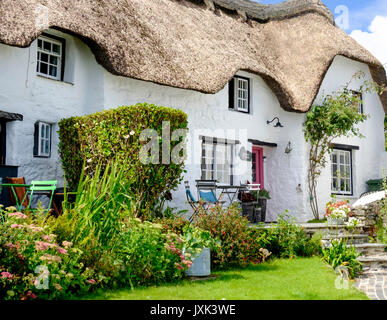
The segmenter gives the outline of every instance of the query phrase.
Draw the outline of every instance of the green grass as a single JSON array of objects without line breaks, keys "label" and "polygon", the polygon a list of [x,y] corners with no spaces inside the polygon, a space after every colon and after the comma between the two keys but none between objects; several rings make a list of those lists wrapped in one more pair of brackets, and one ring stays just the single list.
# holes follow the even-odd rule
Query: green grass
[{"label": "green grass", "polygon": [[173,284],[143,288],[138,288],[133,290],[127,289],[110,292],[101,292],[85,298],[88,299],[115,300],[217,300],[225,299],[230,300],[347,300],[367,300],[366,296],[351,285],[349,290],[340,290],[335,288],[336,274],[318,257],[311,258],[298,258],[293,260],[281,259],[243,269],[234,269],[226,271],[215,271],[216,278],[204,281],[192,281],[187,279],[181,282]]},{"label": "green grass", "polygon": [[323,223],[327,222],[327,219],[325,218],[321,220],[315,219],[309,221],[306,223]]}]

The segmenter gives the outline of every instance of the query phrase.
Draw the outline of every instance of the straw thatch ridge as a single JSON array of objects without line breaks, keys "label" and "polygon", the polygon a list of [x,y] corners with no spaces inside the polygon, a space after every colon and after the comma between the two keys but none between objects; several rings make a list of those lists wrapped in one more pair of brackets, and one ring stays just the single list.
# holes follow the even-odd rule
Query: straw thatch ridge
[{"label": "straw thatch ridge", "polygon": [[[340,55],[368,64],[374,80],[381,84],[387,84],[385,70],[379,61],[344,32],[335,26],[332,15],[320,0],[291,0],[278,5],[262,5],[245,0],[79,0],[1,0],[0,5],[0,42],[13,46],[26,47],[47,28],[54,27],[78,36],[89,45],[99,63],[114,74],[184,89],[190,89],[206,93],[216,93],[224,87],[238,70],[244,70],[260,75],[272,89],[284,109],[289,111],[304,112],[308,111],[318,92],[322,81],[334,58]],[[387,91],[381,98],[387,112]]]},{"label": "straw thatch ridge", "polygon": [[204,2],[216,4],[215,6],[233,11],[237,11],[241,15],[245,14],[247,18],[254,19],[260,22],[266,22],[272,20],[277,20],[284,19],[310,12],[316,12],[326,17],[334,24],[334,17],[330,10],[320,1],[316,0],[315,1],[305,0],[296,0],[288,1],[277,4],[267,5],[259,4],[259,3],[247,0],[207,0]]}]

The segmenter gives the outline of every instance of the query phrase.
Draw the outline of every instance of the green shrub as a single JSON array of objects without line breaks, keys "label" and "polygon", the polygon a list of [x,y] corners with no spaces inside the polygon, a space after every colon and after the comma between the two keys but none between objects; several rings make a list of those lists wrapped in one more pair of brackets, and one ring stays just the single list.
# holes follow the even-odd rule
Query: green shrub
[{"label": "green shrub", "polygon": [[[134,106],[122,107],[93,114],[87,116],[64,119],[59,123],[60,151],[64,172],[70,189],[75,190],[82,174],[83,162],[87,163],[86,174],[93,174],[98,164],[106,165],[111,159],[117,159],[124,170],[124,178],[130,182],[131,192],[135,195],[137,213],[149,212],[161,194],[175,188],[181,181],[180,177],[183,171],[184,164],[174,164],[162,164],[162,142],[159,138],[160,154],[160,164],[143,164],[139,158],[140,151],[145,142],[140,142],[140,134],[146,129],[155,129],[160,137],[162,136],[162,126],[164,121],[169,121],[171,131],[187,128],[187,115],[183,112],[175,109],[146,104],[138,104]],[[169,144],[171,150],[181,142],[172,140]]]},{"label": "green shrub", "polygon": [[295,224],[294,218],[289,217],[285,214],[281,214],[278,219],[278,223],[271,228],[266,229],[266,248],[275,256],[285,258],[291,258],[297,256],[309,256],[320,253],[321,247],[320,245],[321,237],[317,235],[310,239],[301,226]]},{"label": "green shrub", "polygon": [[333,270],[339,267],[347,267],[350,277],[353,278],[362,271],[362,264],[356,259],[361,255],[356,250],[355,246],[347,246],[347,242],[343,240],[338,240],[334,239],[330,245],[322,249],[322,259],[327,263],[332,266]]},{"label": "green shrub", "polygon": [[212,237],[221,241],[221,250],[212,250],[212,262],[216,265],[220,266],[233,265],[239,265],[244,266],[252,262],[260,262],[262,259],[262,255],[259,251],[262,247],[254,247],[253,244],[257,244],[250,235],[251,230],[248,226],[249,222],[246,218],[241,216],[241,211],[236,204],[224,209],[220,206],[216,206],[208,210],[200,209],[197,216],[194,219],[194,225],[211,233]]},{"label": "green shrub", "polygon": [[171,233],[163,233],[161,225],[148,222],[143,222],[138,219],[129,219],[115,240],[117,244],[116,250],[110,254],[104,256],[108,265],[115,264],[114,273],[108,275],[118,285],[128,285],[132,286],[155,284],[176,280],[182,278],[186,269],[193,264],[191,260],[183,255],[183,241],[178,235]]},{"label": "green shrub", "polygon": [[167,217],[155,219],[153,221],[154,223],[161,224],[165,233],[171,232],[179,235],[183,235],[184,233],[184,227],[185,227],[190,224],[187,220],[182,218],[178,216],[174,216],[172,217]]},{"label": "green shrub", "polygon": [[69,241],[63,241],[59,242],[56,235],[51,233],[50,228],[40,226],[39,220],[19,212],[10,212],[1,212],[4,219],[0,224],[0,300],[64,299],[83,292],[87,292],[100,281],[99,277],[91,270],[83,266],[80,262],[82,251],[77,248]]}]

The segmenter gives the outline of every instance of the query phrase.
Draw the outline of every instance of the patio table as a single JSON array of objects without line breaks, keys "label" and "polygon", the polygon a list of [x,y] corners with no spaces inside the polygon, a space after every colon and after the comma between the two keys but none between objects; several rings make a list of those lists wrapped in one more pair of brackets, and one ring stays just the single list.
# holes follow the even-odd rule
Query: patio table
[{"label": "patio table", "polygon": [[222,190],[220,195],[219,198],[220,199],[226,194],[228,197],[230,201],[230,205],[231,204],[234,202],[237,195],[239,191],[244,190],[246,190],[246,186],[227,185],[217,185],[217,189],[221,189]]}]

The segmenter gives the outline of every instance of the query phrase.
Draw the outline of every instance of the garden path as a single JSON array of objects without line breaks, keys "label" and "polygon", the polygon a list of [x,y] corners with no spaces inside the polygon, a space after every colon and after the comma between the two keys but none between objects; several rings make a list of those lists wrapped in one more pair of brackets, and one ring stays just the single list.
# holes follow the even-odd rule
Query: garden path
[{"label": "garden path", "polygon": [[387,300],[387,270],[384,268],[365,272],[356,280],[355,286],[360,290],[367,294],[368,297],[373,300]]}]

